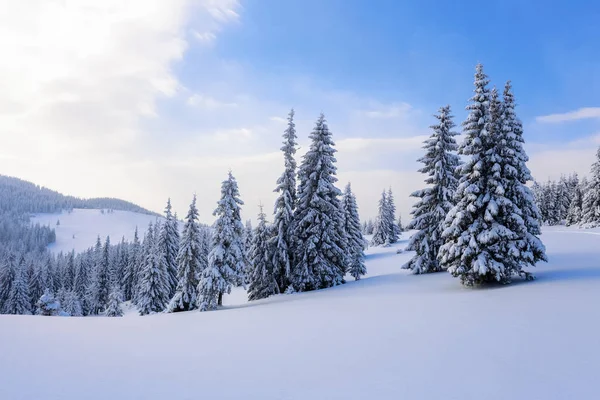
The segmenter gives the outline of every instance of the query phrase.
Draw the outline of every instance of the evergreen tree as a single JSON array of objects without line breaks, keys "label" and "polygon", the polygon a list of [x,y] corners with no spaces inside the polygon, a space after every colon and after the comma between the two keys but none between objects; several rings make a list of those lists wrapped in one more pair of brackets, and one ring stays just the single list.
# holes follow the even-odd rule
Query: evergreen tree
[{"label": "evergreen tree", "polygon": [[127,262],[128,260],[122,279],[121,285],[125,301],[126,300],[131,300],[134,296],[134,288],[137,287],[138,265],[139,254],[141,249],[137,225],[136,227],[133,241],[130,245],[128,250],[129,252]]},{"label": "evergreen tree", "polygon": [[357,203],[355,195],[352,192],[350,183],[347,183],[342,200],[344,215],[344,228],[348,244],[348,272],[353,276],[355,280],[359,280],[361,276],[366,274],[366,268],[364,262],[364,250],[366,242],[362,235]]},{"label": "evergreen tree", "polygon": [[311,143],[308,152],[304,155],[298,176],[299,180],[298,201],[294,216],[294,237],[295,249],[293,273],[291,283],[296,291],[305,291],[329,287],[342,283],[346,259],[341,227],[342,216],[339,198],[342,192],[336,187],[335,145],[323,114],[322,113],[310,135]]},{"label": "evergreen tree", "polygon": [[250,253],[251,273],[248,280],[249,282],[248,299],[251,300],[263,299],[275,294],[280,294],[279,289],[274,272],[274,268],[269,247],[270,245],[270,231],[266,221],[266,217],[261,204],[258,216],[258,225],[255,231],[252,245]]},{"label": "evergreen tree", "polygon": [[5,312],[9,314],[26,315],[31,314],[31,301],[29,295],[29,284],[23,260],[22,260],[16,270],[7,302],[6,301]]},{"label": "evergreen tree", "polygon": [[171,211],[172,209],[169,197],[165,211],[165,222],[162,226],[162,230],[160,236],[160,245],[163,249],[169,280],[169,296],[171,299],[176,290],[178,281],[177,272],[177,256],[179,249],[179,243],[180,239],[179,234],[178,223]]},{"label": "evergreen tree", "polygon": [[578,184],[572,191],[572,197],[571,201],[567,215],[566,222],[566,226],[569,226],[579,224],[582,220],[582,204],[583,206],[581,189]]},{"label": "evergreen tree", "polygon": [[51,290],[47,288],[44,293],[36,303],[37,307],[36,312],[37,315],[48,316],[59,316],[61,309],[60,302],[55,298]]},{"label": "evergreen tree", "polygon": [[389,224],[389,213],[387,209],[389,204],[385,190],[382,193],[381,198],[379,202],[378,215],[375,223],[373,229],[373,236],[371,242],[372,246],[387,246],[390,244],[389,231],[390,233]]},{"label": "evergreen tree", "polygon": [[98,236],[94,252],[95,264],[86,295],[88,299],[90,309],[88,313],[95,315],[104,310],[106,306],[108,298],[108,273],[109,261],[110,239],[108,236],[103,247]]},{"label": "evergreen tree", "polygon": [[590,180],[583,198],[583,215],[582,222],[588,227],[595,227],[600,225],[600,148],[597,149],[596,160],[593,164],[591,169]]},{"label": "evergreen tree", "polygon": [[0,313],[7,313],[7,303],[9,299],[13,282],[15,278],[16,271],[17,267],[15,258],[17,257],[13,253],[9,253],[6,257],[4,264],[0,269]]},{"label": "evergreen tree", "polygon": [[[245,279],[249,279],[249,274],[251,271],[251,267],[250,262],[251,258],[252,246],[254,238],[254,230],[252,226],[251,220],[247,220],[245,226],[243,234],[243,242],[244,264],[245,268],[243,274]],[[245,280],[244,283],[248,283]]]},{"label": "evergreen tree", "polygon": [[414,274],[442,271],[438,259],[438,253],[440,248],[444,243],[442,235],[446,215],[454,205],[454,196],[457,185],[455,172],[460,162],[458,156],[454,153],[458,148],[454,137],[458,134],[452,130],[455,126],[449,105],[439,109],[439,113],[435,117],[439,123],[430,127],[434,133],[424,142],[425,156],[417,160],[425,165],[418,171],[428,175],[424,182],[429,186],[410,195],[419,199],[415,204],[411,213],[414,217],[406,229],[418,230],[410,239],[406,250],[412,250],[417,253],[401,268],[412,270]]},{"label": "evergreen tree", "polygon": [[81,302],[77,294],[74,290],[70,290],[72,291],[67,292],[65,296],[65,301],[62,306],[63,311],[73,317],[78,317],[83,316],[83,311],[82,307]]},{"label": "evergreen tree", "polygon": [[107,304],[106,317],[119,317],[123,316],[123,312],[121,308],[122,294],[120,290],[117,286],[113,286],[110,291],[108,305]]},{"label": "evergreen tree", "polygon": [[196,195],[194,195],[189,211],[187,215],[182,234],[177,258],[178,272],[177,276],[178,280],[176,291],[167,308],[168,312],[186,311],[197,308],[199,276],[207,266],[207,259],[203,251],[203,246],[201,234],[198,224],[198,212],[196,206]]},{"label": "evergreen tree", "polygon": [[164,250],[159,239],[161,229],[158,220],[154,227],[150,224],[146,237],[148,244],[149,251],[146,255],[146,259],[141,274],[141,278],[139,286],[138,299],[137,303],[140,315],[146,315],[163,311],[166,307],[169,301],[169,279]]},{"label": "evergreen tree", "polygon": [[387,208],[388,213],[387,218],[389,225],[388,229],[389,231],[388,235],[389,243],[395,243],[399,240],[400,230],[397,224],[395,223],[396,219],[395,215],[396,213],[396,208],[391,186],[388,190],[386,199],[388,203]]},{"label": "evergreen tree", "polygon": [[37,301],[42,295],[47,284],[44,281],[44,276],[42,268],[43,264],[39,263],[33,263],[33,269],[31,275],[29,279],[29,294],[31,302],[30,310],[35,310],[35,305]]},{"label": "evergreen tree", "polygon": [[[500,144],[505,144],[500,155],[504,161],[503,171],[508,181],[504,184],[505,196],[511,200],[520,212],[523,223],[524,231],[521,235],[518,244],[522,265],[529,265],[534,266],[537,261],[546,261],[545,247],[539,238],[541,233],[540,224],[541,215],[532,192],[527,185],[533,178],[526,164],[529,159],[523,147],[524,142],[522,122],[517,118],[515,111],[515,102],[510,80],[505,85],[503,96],[503,102],[501,107]],[[561,218],[566,218],[566,213]]]},{"label": "evergreen tree", "polygon": [[72,290],[74,284],[75,276],[75,254],[72,250],[66,257],[64,268],[62,276],[62,285],[67,291]]},{"label": "evergreen tree", "polygon": [[509,283],[512,275],[518,274],[529,278],[530,274],[521,269],[527,265],[533,265],[531,254],[525,254],[522,250],[527,247],[527,230],[513,192],[518,181],[518,171],[507,155],[511,153],[503,128],[502,106],[495,89],[490,93],[487,87],[488,80],[481,65],[478,65],[475,77],[475,94],[467,108],[470,112],[464,124],[465,141],[459,149],[460,153],[471,157],[462,169],[462,174],[457,191],[457,204],[449,213],[445,221],[445,230],[443,234],[446,243],[441,247],[439,257],[442,267],[447,268],[453,276],[460,277],[463,284],[471,285],[489,282]]},{"label": "evergreen tree", "polygon": [[213,214],[218,217],[214,225],[213,242],[213,247],[209,255],[209,267],[202,272],[199,287],[199,304],[202,311],[211,310],[222,304],[222,297],[224,293],[230,293],[232,285],[241,285],[244,281],[243,273],[245,269],[244,259],[243,233],[244,229],[240,215],[240,206],[244,203],[240,200],[237,183],[230,170],[227,180],[223,181],[221,191],[221,198],[216,209]]},{"label": "evergreen tree", "polygon": [[273,230],[274,228],[273,236],[270,240],[269,248],[273,250],[272,259],[275,277],[279,288],[279,292],[283,294],[289,285],[292,274],[293,256],[292,228],[294,219],[294,211],[296,207],[297,198],[296,193],[296,161],[294,157],[297,145],[294,118],[294,110],[292,109],[289,114],[288,119],[288,125],[283,135],[283,145],[281,148],[284,158],[284,171],[277,181],[277,186],[275,190],[279,194],[275,204]]},{"label": "evergreen tree", "polygon": [[398,231],[401,233],[405,231],[405,227],[403,226],[401,214],[399,214],[397,222]]}]

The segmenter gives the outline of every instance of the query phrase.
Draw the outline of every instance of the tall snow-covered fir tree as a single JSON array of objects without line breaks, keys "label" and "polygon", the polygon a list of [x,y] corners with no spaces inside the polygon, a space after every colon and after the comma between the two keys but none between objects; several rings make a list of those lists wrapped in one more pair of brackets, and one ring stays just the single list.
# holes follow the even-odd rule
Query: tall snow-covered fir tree
[{"label": "tall snow-covered fir tree", "polygon": [[245,264],[243,275],[245,279],[243,283],[247,283],[248,276],[251,271],[250,261],[252,256],[251,257],[252,246],[254,238],[254,231],[251,220],[247,220],[245,224],[245,228],[243,234],[243,240],[244,262],[244,266]]},{"label": "tall snow-covered fir tree", "polygon": [[89,314],[95,315],[104,310],[108,299],[108,261],[110,245],[110,240],[108,236],[103,247],[99,236],[94,249],[94,264],[86,293],[87,300],[89,307]]},{"label": "tall snow-covered fir tree", "polygon": [[121,291],[118,286],[113,286],[110,291],[108,303],[106,311],[106,317],[119,317],[123,316],[123,312],[121,308],[122,296]]},{"label": "tall snow-covered fir tree", "polygon": [[344,213],[344,229],[346,234],[348,258],[348,272],[355,280],[359,280],[361,276],[366,274],[366,267],[364,263],[364,250],[366,242],[362,235],[362,233],[356,198],[351,188],[351,184],[349,182],[345,188],[342,200],[342,206]]},{"label": "tall snow-covered fir tree", "polygon": [[31,306],[31,302],[29,296],[29,284],[24,262],[21,260],[15,272],[14,279],[12,283],[10,292],[5,307],[5,313],[10,314],[27,315],[32,313]]},{"label": "tall snow-covered fir tree", "polygon": [[487,87],[489,81],[483,71],[483,67],[480,63],[476,68],[475,81],[475,93],[467,109],[469,113],[467,120],[463,123],[465,140],[459,149],[459,153],[471,157],[462,167],[461,176],[457,190],[457,204],[450,211],[445,220],[443,236],[445,243],[440,249],[439,256],[441,267],[446,268],[453,276],[460,277],[462,283],[467,286],[489,282],[509,283],[513,275],[521,275],[529,278],[530,274],[523,270],[523,266],[532,265],[533,255],[526,252],[532,250],[528,247],[527,228],[517,203],[519,199],[514,196],[515,185],[520,184],[518,170],[507,155],[512,154],[503,127],[502,105],[495,89],[490,93]]},{"label": "tall snow-covered fir tree", "polygon": [[167,308],[167,312],[172,312],[192,310],[197,308],[199,279],[202,272],[207,266],[207,259],[203,249],[203,245],[201,233],[198,223],[198,211],[196,207],[196,194],[194,196],[188,212],[181,237],[177,259],[178,269],[177,276],[178,281],[175,293]]},{"label": "tall snow-covered fir tree", "polygon": [[177,272],[177,256],[179,248],[179,243],[180,239],[177,221],[172,213],[172,208],[170,199],[169,197],[165,210],[165,220],[159,237],[160,245],[163,249],[169,280],[169,298],[172,298],[176,290],[178,281]]},{"label": "tall snow-covered fir tree", "polygon": [[280,293],[278,284],[276,279],[273,262],[271,255],[270,246],[271,233],[266,221],[266,217],[261,204],[258,216],[258,224],[255,230],[250,253],[250,274],[248,278],[249,287],[248,292],[248,300],[256,300],[266,298],[272,295]]},{"label": "tall snow-covered fir tree", "polygon": [[502,104],[500,108],[500,137],[497,146],[500,150],[499,156],[503,162],[503,174],[506,178],[506,182],[501,184],[505,192],[505,196],[512,201],[520,212],[524,227],[524,232],[520,234],[520,238],[517,247],[520,253],[521,265],[529,265],[534,266],[537,261],[546,261],[545,247],[539,237],[541,233],[540,224],[541,216],[531,189],[527,186],[528,182],[533,181],[530,171],[526,164],[529,159],[523,147],[524,141],[522,124],[516,115],[515,109],[516,105],[510,80],[505,85]]},{"label": "tall snow-covered fir tree", "polygon": [[130,300],[134,298],[134,293],[138,283],[137,276],[138,278],[138,266],[139,254],[141,250],[141,245],[139,240],[138,227],[136,226],[133,240],[129,247],[128,262],[122,277],[122,281],[121,284],[123,296],[125,300]]},{"label": "tall snow-covered fir tree", "polygon": [[433,131],[432,135],[424,142],[425,155],[417,161],[425,165],[418,171],[427,175],[425,182],[429,187],[414,192],[410,195],[419,199],[414,205],[411,213],[413,217],[412,221],[408,224],[407,229],[417,231],[410,239],[406,250],[414,250],[415,254],[402,268],[411,270],[416,274],[442,271],[438,258],[439,248],[445,243],[442,237],[445,217],[454,205],[454,196],[457,185],[457,181],[455,172],[460,162],[459,157],[455,153],[458,148],[455,137],[458,133],[451,131],[455,126],[451,112],[450,106],[440,107],[438,114],[434,116],[439,122],[430,127]]},{"label": "tall snow-covered fir tree", "polygon": [[66,293],[64,303],[62,303],[62,308],[64,312],[73,317],[78,317],[83,316],[83,311],[82,307],[81,302],[77,294],[74,290],[71,290]]},{"label": "tall snow-covered fir tree", "polygon": [[289,114],[288,119],[288,125],[283,134],[283,145],[281,148],[284,158],[284,171],[277,181],[277,185],[275,192],[279,193],[275,203],[274,211],[273,236],[269,248],[273,250],[272,259],[276,279],[280,292],[284,293],[288,286],[292,275],[293,257],[293,250],[292,231],[294,212],[297,200],[296,193],[296,161],[294,157],[297,145],[294,118],[294,110],[292,109]]},{"label": "tall snow-covered fir tree", "polygon": [[166,308],[169,301],[169,294],[170,290],[169,279],[169,273],[167,269],[164,247],[161,245],[160,238],[161,227],[158,220],[153,228],[151,223],[145,238],[149,241],[149,252],[146,256],[145,263],[142,270],[137,303],[140,315],[144,315],[161,312]]},{"label": "tall snow-covered fir tree", "polygon": [[296,291],[306,291],[334,286],[343,282],[343,272],[346,268],[346,257],[343,240],[342,221],[340,202],[341,191],[336,187],[335,145],[323,114],[321,114],[310,136],[311,144],[301,163],[298,175],[299,180],[298,201],[294,216],[294,239],[295,247],[294,264],[291,283]]},{"label": "tall snow-covered fir tree", "polygon": [[199,285],[199,306],[202,311],[211,310],[222,304],[222,295],[230,292],[232,286],[238,286],[244,284],[245,259],[243,237],[244,239],[244,226],[241,221],[240,206],[244,204],[240,198],[237,182],[230,171],[228,175],[228,179],[222,182],[221,197],[213,214],[217,217],[213,228],[213,247],[209,255],[208,267],[202,273]]},{"label": "tall snow-covered fir tree", "polygon": [[16,260],[16,255],[11,252],[5,257],[4,264],[0,269],[0,313],[6,313],[6,307],[11,291],[12,284],[15,278],[15,274],[17,269]]},{"label": "tall snow-covered fir tree", "polygon": [[577,225],[582,221],[583,217],[582,210],[583,202],[582,191],[580,185],[576,185],[572,190],[572,196],[566,219],[566,226]]},{"label": "tall snow-covered fir tree", "polygon": [[33,267],[33,269],[29,279],[29,293],[31,305],[31,310],[35,310],[35,305],[37,301],[42,295],[46,287],[46,283],[44,279],[43,267],[43,263],[36,263]]},{"label": "tall snow-covered fir tree", "polygon": [[374,246],[386,246],[390,244],[390,240],[389,236],[390,228],[389,213],[387,209],[390,203],[387,200],[387,195],[385,190],[384,190],[379,201],[378,213],[373,229],[373,236],[370,243]]},{"label": "tall snow-covered fir tree", "polygon": [[396,219],[396,209],[395,202],[392,191],[391,186],[388,190],[386,198],[388,204],[386,209],[388,214],[386,219],[389,221],[388,231],[388,235],[389,243],[395,243],[399,240],[400,232],[399,226],[395,223]]},{"label": "tall snow-covered fir tree", "polygon": [[596,160],[592,165],[589,183],[585,192],[583,199],[583,212],[582,223],[588,227],[595,227],[600,225],[600,148],[599,146],[596,156]]}]

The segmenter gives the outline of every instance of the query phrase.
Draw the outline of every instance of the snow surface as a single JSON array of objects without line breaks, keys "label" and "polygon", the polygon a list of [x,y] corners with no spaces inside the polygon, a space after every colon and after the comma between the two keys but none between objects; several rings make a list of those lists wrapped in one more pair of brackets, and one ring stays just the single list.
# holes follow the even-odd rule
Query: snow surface
[{"label": "snow surface", "polygon": [[[31,222],[49,226],[55,229],[56,235],[56,242],[48,247],[53,253],[74,251],[81,252],[95,245],[98,234],[103,242],[109,235],[112,244],[117,244],[123,236],[129,241],[133,240],[136,225],[139,230],[138,234],[141,240],[150,222],[154,223],[158,219],[163,219],[152,215],[133,212],[116,210],[110,213],[97,209],[75,209],[70,212],[65,211],[61,213],[43,214],[37,214],[31,218]],[[59,219],[61,225],[56,225]]]},{"label": "snow surface", "polygon": [[400,268],[413,253],[396,254],[397,249],[406,246],[407,235],[394,247],[369,249],[366,263],[370,275],[357,282],[315,292],[278,296],[247,304],[240,288],[227,298],[227,306],[215,312],[194,312],[137,317],[132,311],[122,318],[89,317],[73,318],[0,315],[0,399],[90,400],[125,399],[442,399],[544,399],[598,399],[597,375],[600,368],[600,230],[588,231],[559,227],[545,230],[543,236],[550,262],[535,269],[537,280],[481,289],[464,288],[447,273],[414,276]]}]

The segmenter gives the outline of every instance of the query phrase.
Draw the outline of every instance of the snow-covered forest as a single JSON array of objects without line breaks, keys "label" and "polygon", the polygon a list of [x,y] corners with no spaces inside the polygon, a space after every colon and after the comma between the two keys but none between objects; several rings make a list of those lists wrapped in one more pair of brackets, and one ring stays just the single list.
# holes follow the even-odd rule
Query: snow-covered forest
[{"label": "snow-covered forest", "polygon": [[508,283],[517,276],[534,279],[529,267],[547,259],[540,237],[540,224],[562,224],[594,227],[600,223],[600,150],[589,179],[572,174],[542,185],[534,181],[528,169],[522,125],[516,113],[516,103],[510,81],[505,84],[502,94],[490,84],[481,64],[476,67],[474,93],[467,107],[468,117],[462,124],[464,140],[458,144],[451,106],[442,106],[436,115],[430,138],[425,141],[421,172],[425,175],[425,188],[410,195],[417,199],[406,227],[402,224],[391,188],[382,191],[376,220],[360,220],[358,204],[349,182],[342,191],[338,185],[334,139],[324,115],[319,116],[310,135],[310,148],[297,164],[297,136],[294,110],[289,113],[282,139],[282,171],[273,188],[278,195],[271,214],[263,204],[256,209],[259,221],[255,228],[242,222],[241,208],[245,206],[232,170],[221,184],[221,196],[214,211],[215,223],[209,227],[199,222],[195,195],[181,224],[168,199],[163,217],[136,230],[133,239],[100,237],[86,251],[52,254],[45,249],[56,238],[53,227],[29,224],[30,214],[85,208],[132,211],[156,215],[136,205],[116,199],[77,199],[13,178],[1,176],[0,267],[0,312],[10,314],[123,316],[122,303],[131,302],[140,315],[193,310],[214,310],[223,305],[223,297],[236,286],[247,290],[249,300],[258,300],[275,295],[329,288],[366,275],[365,252],[369,245],[387,247],[398,242],[403,230],[412,233],[406,251],[415,252],[402,267],[416,274],[447,271],[468,286],[497,282]]}]

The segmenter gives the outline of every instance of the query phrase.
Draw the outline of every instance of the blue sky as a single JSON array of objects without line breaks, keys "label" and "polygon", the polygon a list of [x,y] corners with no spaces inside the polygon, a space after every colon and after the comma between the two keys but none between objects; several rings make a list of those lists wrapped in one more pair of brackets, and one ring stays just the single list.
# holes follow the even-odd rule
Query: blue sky
[{"label": "blue sky", "polygon": [[501,88],[508,79],[512,80],[518,104],[518,115],[524,121],[533,174],[542,180],[573,171],[586,174],[600,140],[600,54],[598,50],[600,7],[591,1],[525,1],[479,2],[319,0],[132,0],[126,5],[117,0],[64,3],[38,0],[13,5],[1,18],[1,37],[10,38],[7,62],[0,70],[9,86],[0,96],[5,114],[0,116],[0,133],[5,140],[0,153],[1,170],[79,196],[114,196],[129,199],[153,209],[161,209],[167,196],[171,196],[176,209],[184,213],[192,192],[198,192],[200,213],[210,220],[221,182],[230,167],[237,176],[251,216],[257,203],[273,203],[272,187],[281,167],[279,143],[288,109],[296,108],[301,150],[306,148],[309,131],[320,111],[326,114],[338,146],[339,176],[342,184],[351,179],[364,215],[373,216],[381,188],[393,186],[402,213],[407,217],[412,201],[407,194],[422,186],[423,177],[416,172],[421,142],[428,135],[433,113],[442,105],[451,104],[459,126],[471,93],[475,63],[482,62],[493,83]]}]

